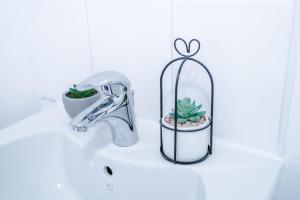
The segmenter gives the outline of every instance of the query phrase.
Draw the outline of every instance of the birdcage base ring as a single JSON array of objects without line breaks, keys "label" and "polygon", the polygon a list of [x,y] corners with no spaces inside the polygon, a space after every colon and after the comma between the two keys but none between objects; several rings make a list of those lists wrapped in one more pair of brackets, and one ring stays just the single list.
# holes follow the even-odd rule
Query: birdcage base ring
[{"label": "birdcage base ring", "polygon": [[175,164],[180,164],[185,165],[196,164],[204,161],[209,157],[210,153],[210,146],[208,146],[207,152],[203,157],[199,159],[194,161],[190,161],[186,162],[175,160],[171,158],[166,155],[165,154],[162,147],[160,147],[160,151],[163,158],[166,160]]}]

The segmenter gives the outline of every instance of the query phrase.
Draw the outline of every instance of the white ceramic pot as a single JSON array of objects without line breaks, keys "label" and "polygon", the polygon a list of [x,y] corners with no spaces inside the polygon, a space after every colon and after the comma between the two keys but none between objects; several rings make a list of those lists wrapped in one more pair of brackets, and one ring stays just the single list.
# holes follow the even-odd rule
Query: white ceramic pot
[{"label": "white ceramic pot", "polygon": [[71,98],[66,95],[68,92],[68,91],[64,93],[63,92],[62,98],[64,106],[65,109],[70,118],[73,118],[82,111],[94,103],[98,100],[99,100],[101,96],[99,92],[96,92],[98,93],[94,95],[86,98],[77,99]]},{"label": "white ceramic pot", "polygon": [[[185,162],[189,162],[199,160],[207,154],[209,142],[209,138],[210,128],[202,129],[204,130],[195,131],[193,130],[200,129],[206,127],[210,122],[210,120],[207,116],[205,123],[199,126],[191,128],[178,128],[177,133],[177,161]],[[163,144],[163,148],[165,155],[174,160],[174,127],[166,123],[163,119],[162,120],[163,125],[164,125],[162,133]],[[165,127],[172,129],[170,130]],[[187,131],[189,132],[182,132]]]}]

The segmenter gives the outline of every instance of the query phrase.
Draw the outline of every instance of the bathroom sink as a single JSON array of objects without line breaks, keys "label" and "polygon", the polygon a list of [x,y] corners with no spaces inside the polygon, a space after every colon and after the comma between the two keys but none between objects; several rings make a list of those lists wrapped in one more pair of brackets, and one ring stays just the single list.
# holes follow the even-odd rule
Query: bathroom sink
[{"label": "bathroom sink", "polygon": [[281,166],[281,160],[274,156],[269,154],[234,144],[220,139],[216,139],[213,155],[204,162],[199,164],[187,166],[175,165],[166,161],[160,156],[159,145],[159,127],[157,123],[141,119],[136,120],[139,136],[139,143],[129,147],[118,147],[112,143],[109,128],[104,122],[92,128],[86,133],[77,133],[72,131],[68,125],[69,120],[61,106],[54,106],[1,131],[0,132],[0,199],[11,200],[126,200],[242,200],[271,200]]},{"label": "bathroom sink", "polygon": [[[146,199],[167,199],[173,197],[190,200],[201,198],[201,179],[193,172],[176,168],[170,171],[168,167],[145,166],[134,163],[120,161],[96,155],[91,152],[85,151],[68,141],[62,132],[49,132],[36,135],[2,146],[0,153],[1,164],[0,168],[1,174],[0,188],[1,199],[18,199],[22,200],[55,199],[86,199],[90,200],[97,199]],[[125,160],[127,155],[121,155]],[[109,147],[105,150],[109,152]]]}]

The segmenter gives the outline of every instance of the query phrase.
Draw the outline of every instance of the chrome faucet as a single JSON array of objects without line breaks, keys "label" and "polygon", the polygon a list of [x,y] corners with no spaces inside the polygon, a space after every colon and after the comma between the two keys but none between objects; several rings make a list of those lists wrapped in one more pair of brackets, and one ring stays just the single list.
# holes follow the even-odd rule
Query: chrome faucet
[{"label": "chrome faucet", "polygon": [[133,145],[138,142],[138,137],[135,125],[135,118],[133,110],[133,93],[130,82],[123,74],[112,71],[107,71],[96,74],[90,77],[78,85],[77,86],[77,90],[84,90],[93,88],[100,92],[101,98],[73,118],[70,123],[74,131],[81,132],[86,132],[89,127],[95,125],[99,122],[108,122],[112,128],[112,136],[114,145],[125,147]]}]

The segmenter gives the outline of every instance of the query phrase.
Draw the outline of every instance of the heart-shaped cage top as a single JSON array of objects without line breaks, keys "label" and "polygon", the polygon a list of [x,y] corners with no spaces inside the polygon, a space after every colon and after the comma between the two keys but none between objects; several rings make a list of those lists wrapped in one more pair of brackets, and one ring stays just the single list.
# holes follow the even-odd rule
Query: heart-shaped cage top
[{"label": "heart-shaped cage top", "polygon": [[[182,56],[187,57],[191,57],[195,55],[199,52],[200,48],[200,44],[199,40],[195,39],[190,40],[190,42],[188,43],[184,40],[182,38],[179,38],[175,39],[174,43],[174,47],[176,51],[176,52]],[[186,52],[180,51],[178,47],[179,47],[180,43],[184,45],[185,47]],[[195,50],[191,52],[192,45],[193,46],[197,48]]]}]

